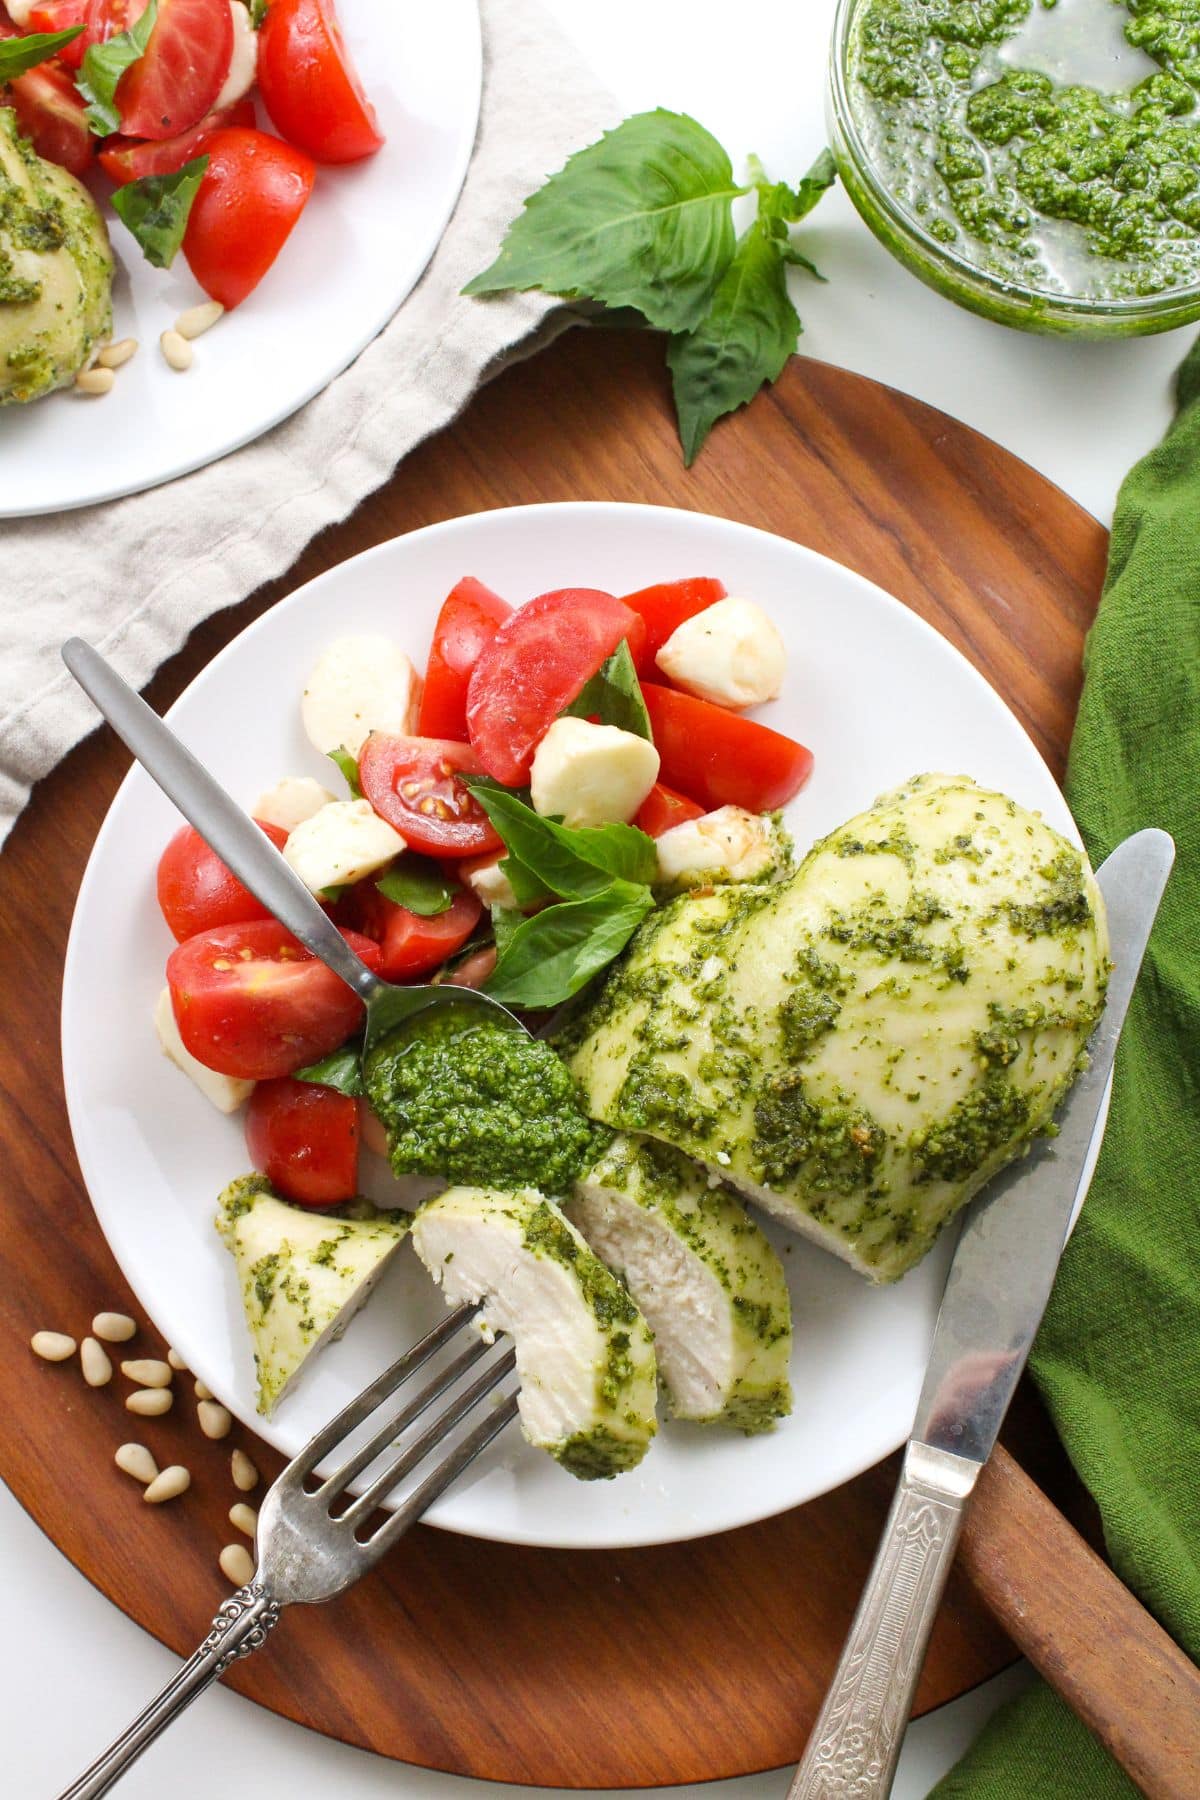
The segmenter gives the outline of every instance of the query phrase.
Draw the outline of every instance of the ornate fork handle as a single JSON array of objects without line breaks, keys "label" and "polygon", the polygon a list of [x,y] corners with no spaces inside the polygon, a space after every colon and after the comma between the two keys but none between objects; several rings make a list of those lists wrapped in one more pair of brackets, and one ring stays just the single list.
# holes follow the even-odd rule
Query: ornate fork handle
[{"label": "ornate fork handle", "polygon": [[909,1448],[881,1544],[827,1696],[789,1791],[788,1800],[885,1800],[891,1788],[929,1638],[957,1544],[965,1508],[979,1468],[973,1461],[914,1443]]},{"label": "ornate fork handle", "polygon": [[280,1616],[281,1607],[259,1581],[252,1581],[223,1602],[202,1645],[131,1724],[61,1796],[59,1800],[99,1800],[170,1723],[238,1659],[261,1647]]}]

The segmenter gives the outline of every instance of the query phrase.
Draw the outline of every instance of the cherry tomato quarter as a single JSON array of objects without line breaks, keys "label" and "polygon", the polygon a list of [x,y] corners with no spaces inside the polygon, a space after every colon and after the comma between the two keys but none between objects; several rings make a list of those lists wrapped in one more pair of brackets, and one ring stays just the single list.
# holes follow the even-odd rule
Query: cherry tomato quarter
[{"label": "cherry tomato quarter", "polygon": [[[27,29],[29,33],[56,33],[85,23],[89,0],[43,0],[43,3],[32,8],[28,16]],[[86,35],[82,34],[58,50],[56,60],[72,71],[79,69],[86,47]]]},{"label": "cherry tomato quarter", "polygon": [[352,1199],[357,1194],[360,1130],[358,1101],[327,1086],[286,1078],[258,1082],[248,1102],[245,1117],[246,1146],[254,1168],[266,1175],[276,1193],[302,1206],[320,1207]]},{"label": "cherry tomato quarter", "polygon": [[168,139],[156,141],[133,140],[116,135],[105,140],[99,154],[99,162],[110,179],[119,186],[131,181],[175,172],[204,151],[213,133],[226,127],[254,128],[256,117],[253,101],[247,96],[228,107],[214,110],[190,130]]},{"label": "cherry tomato quarter", "polygon": [[710,810],[730,803],[757,812],[772,810],[785,804],[805,784],[814,760],[808,748],[759,723],[683,693],[651,683],[643,683],[643,691],[664,780]]},{"label": "cherry tomato quarter", "polygon": [[[268,918],[269,914],[192,827],[185,824],[172,838],[161,856],[157,873],[157,896],[161,912],[177,943],[221,926]],[[256,821],[277,849],[282,850],[289,835],[276,825]]]},{"label": "cherry tomato quarter", "polygon": [[439,915],[421,916],[387,899],[372,884],[364,883],[356,896],[360,929],[378,943],[381,957],[380,971],[386,980],[397,982],[415,981],[431,973],[463,946],[474,930],[483,911],[478,897],[465,888],[457,893],[450,907]]},{"label": "cherry tomato quarter", "polygon": [[38,66],[8,83],[5,103],[13,108],[21,133],[30,139],[38,155],[78,176],[84,175],[95,160],[95,140],[86,121],[86,106],[67,71],[50,62]]},{"label": "cherry tomato quarter", "polygon": [[703,815],[704,808],[684,796],[657,782],[634,817],[633,824],[655,839],[676,825]]},{"label": "cherry tomato quarter", "polygon": [[465,740],[468,736],[466,710],[470,676],[483,649],[513,610],[505,601],[473,577],[464,577],[453,589],[439,612],[423,690],[418,721],[419,736]]},{"label": "cherry tomato quarter", "polygon": [[259,35],[258,84],[268,115],[282,136],[321,163],[350,163],[376,153],[385,140],[375,113],[349,55],[332,0],[272,0]]},{"label": "cherry tomato quarter", "polygon": [[[234,47],[233,24],[228,0],[158,0],[158,12],[144,52],[121,76],[114,99],[124,133],[132,137],[158,140],[173,137],[196,125],[212,108],[228,75]],[[142,0],[91,0],[84,41],[100,43],[135,24],[147,8]]]},{"label": "cherry tomato quarter", "polygon": [[726,596],[726,587],[718,580],[706,577],[694,577],[654,585],[624,597],[624,602],[643,619],[646,629],[644,648],[635,659],[638,675],[656,680],[656,657],[659,650],[680,624]]},{"label": "cherry tomato quarter", "polygon": [[459,777],[481,772],[481,763],[470,745],[449,740],[371,733],[359,757],[359,780],[364,794],[376,812],[399,832],[411,848],[443,859],[471,857],[502,849],[502,842],[479,803]]},{"label": "cherry tomato quarter", "polygon": [[254,129],[226,128],[214,132],[204,145],[210,163],[193,203],[183,242],[184,256],[204,291],[228,309],[236,307],[251,293],[274,263],[309,198],[315,177],[315,166],[302,152]]}]

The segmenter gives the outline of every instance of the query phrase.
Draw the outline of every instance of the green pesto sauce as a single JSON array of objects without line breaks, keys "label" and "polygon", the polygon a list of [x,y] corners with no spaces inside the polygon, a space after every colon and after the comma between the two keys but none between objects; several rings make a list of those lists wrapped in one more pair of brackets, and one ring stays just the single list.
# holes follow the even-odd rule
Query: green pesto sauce
[{"label": "green pesto sauce", "polygon": [[508,1189],[534,1187],[551,1194],[566,1193],[608,1136],[582,1113],[576,1083],[551,1047],[496,1023],[435,1022],[408,1027],[387,1037],[367,1058],[363,1076],[370,1101],[388,1131],[390,1163],[397,1174],[432,1174],[453,1183]]},{"label": "green pesto sauce", "polygon": [[1200,271],[1200,0],[911,0],[861,0],[848,47],[848,80],[857,125],[879,177],[905,211],[929,234],[994,276],[1042,291],[1098,301],[1150,296],[1197,283]]},{"label": "green pesto sauce", "polygon": [[586,1432],[580,1432],[552,1447],[552,1456],[571,1474],[580,1480],[596,1480],[609,1479],[637,1465],[645,1455],[645,1444],[643,1440],[620,1437],[605,1426],[599,1425]]}]

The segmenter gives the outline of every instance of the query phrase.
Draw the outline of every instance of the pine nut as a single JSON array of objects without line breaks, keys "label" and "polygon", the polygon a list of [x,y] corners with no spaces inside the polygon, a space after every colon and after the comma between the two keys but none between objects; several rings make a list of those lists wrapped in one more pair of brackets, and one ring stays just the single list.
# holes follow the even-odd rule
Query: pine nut
[{"label": "pine nut", "polygon": [[194,355],[190,343],[175,330],[167,330],[160,335],[160,347],[165,360],[172,369],[178,372],[184,372],[192,366]]},{"label": "pine nut", "polygon": [[176,320],[174,330],[186,340],[192,340],[204,334],[223,316],[225,309],[221,303],[211,300],[196,305],[183,312]]},{"label": "pine nut", "polygon": [[107,1342],[116,1343],[126,1342],[136,1334],[137,1327],[134,1319],[122,1313],[114,1312],[103,1312],[95,1316],[92,1322],[92,1331],[96,1337]]},{"label": "pine nut", "polygon": [[208,1400],[199,1402],[197,1409],[197,1415],[201,1430],[206,1437],[213,1440],[218,1440],[227,1436],[232,1426],[232,1417],[228,1410],[217,1401]]},{"label": "pine nut", "polygon": [[230,1523],[251,1539],[256,1537],[258,1515],[256,1510],[243,1502],[237,1502],[230,1508],[228,1516]]},{"label": "pine nut", "polygon": [[231,1471],[234,1484],[241,1492],[249,1492],[259,1483],[259,1472],[249,1456],[241,1448],[234,1448],[231,1460]]},{"label": "pine nut", "polygon": [[91,396],[101,396],[110,393],[115,385],[115,375],[109,367],[92,367],[79,372],[75,380],[75,386],[78,391]]},{"label": "pine nut", "polygon": [[88,1336],[83,1340],[80,1350],[81,1366],[85,1381],[90,1387],[97,1388],[105,1385],[111,1380],[113,1371],[112,1364],[102,1345],[94,1337]]},{"label": "pine nut", "polygon": [[146,1502],[152,1504],[159,1504],[182,1495],[191,1485],[190,1471],[182,1465],[171,1465],[155,1477],[145,1489],[143,1497]]},{"label": "pine nut", "polygon": [[229,1544],[221,1550],[218,1560],[221,1571],[231,1583],[238,1587],[243,1587],[252,1580],[255,1570],[254,1561],[249,1551],[242,1544]]},{"label": "pine nut", "polygon": [[172,1370],[166,1361],[155,1359],[135,1359],[122,1362],[121,1373],[140,1387],[159,1388],[168,1387],[172,1380]]},{"label": "pine nut", "polygon": [[99,366],[105,369],[114,370],[130,361],[136,353],[139,346],[136,338],[129,337],[106,345],[100,351],[96,359]]},{"label": "pine nut", "polygon": [[134,1478],[144,1486],[151,1484],[159,1475],[158,1467],[150,1451],[143,1445],[131,1442],[121,1445],[115,1453],[114,1460],[118,1469]]},{"label": "pine nut", "polygon": [[65,1361],[74,1355],[76,1348],[76,1341],[67,1334],[46,1330],[39,1330],[30,1339],[31,1350],[41,1359],[52,1362]]},{"label": "pine nut", "polygon": [[172,1347],[168,1349],[167,1356],[167,1360],[171,1368],[177,1372],[186,1372],[187,1366],[185,1362],[177,1350]]},{"label": "pine nut", "polygon": [[161,1416],[171,1409],[174,1396],[169,1388],[142,1388],[129,1394],[125,1402],[126,1409],[140,1416],[147,1417]]},{"label": "pine nut", "polygon": [[197,1378],[194,1383],[194,1393],[197,1400],[202,1401],[212,1401],[215,1397],[212,1392],[205,1383],[201,1379]]}]

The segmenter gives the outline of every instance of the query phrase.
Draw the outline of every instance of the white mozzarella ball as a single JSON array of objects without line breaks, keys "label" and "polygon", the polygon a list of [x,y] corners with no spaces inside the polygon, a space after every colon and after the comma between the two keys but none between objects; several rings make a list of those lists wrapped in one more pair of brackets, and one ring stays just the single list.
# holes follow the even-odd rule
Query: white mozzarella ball
[{"label": "white mozzarella ball", "polygon": [[255,1086],[253,1081],[230,1077],[210,1069],[193,1056],[183,1044],[173,1010],[169,990],[164,987],[156,1003],[153,1016],[155,1029],[163,1052],[194,1084],[203,1095],[222,1113],[231,1114],[244,1104]]},{"label": "white mozzarella ball", "polygon": [[668,829],[656,841],[660,882],[677,882],[681,877],[710,874],[720,871],[733,881],[751,881],[766,871],[778,857],[770,821],[743,808],[731,804]]},{"label": "white mozzarella ball", "polygon": [[531,796],[534,809],[543,816],[561,816],[570,827],[596,826],[609,822],[628,822],[639,808],[657,779],[661,759],[653,744],[633,733],[567,716],[554,721],[536,750],[531,771]]},{"label": "white mozzarella ball", "polygon": [[302,702],[302,720],[307,736],[317,750],[326,755],[341,747],[357,757],[371,731],[405,735],[413,733],[420,699],[420,681],[409,658],[393,641],[380,635],[342,637],[329,645],[316,664],[305,687]]},{"label": "white mozzarella ball", "polygon": [[284,778],[260,796],[251,810],[254,818],[266,823],[273,824],[288,833],[336,799],[335,795],[310,776]]},{"label": "white mozzarella ball", "polygon": [[496,906],[507,909],[519,909],[520,904],[507,876],[500,866],[501,858],[487,857],[459,864],[462,877],[486,908]]},{"label": "white mozzarella ball", "polygon": [[250,92],[255,83],[257,73],[258,35],[252,23],[248,9],[240,0],[229,0],[233,29],[233,46],[230,64],[224,83],[213,104],[213,110],[230,106]]},{"label": "white mozzarella ball", "polygon": [[31,12],[39,0],[4,0],[5,8],[12,23],[22,30],[28,26]]},{"label": "white mozzarella ball", "polygon": [[405,848],[405,839],[374,812],[367,800],[334,801],[300,823],[290,835],[283,851],[285,859],[312,893],[319,894],[332,887],[352,883],[383,868]]},{"label": "white mozzarella ball", "polygon": [[656,655],[657,665],[678,687],[693,695],[725,707],[742,709],[776,698],[781,691],[786,665],[786,653],[782,638],[768,615],[755,602],[730,596],[715,603],[679,625]]}]

